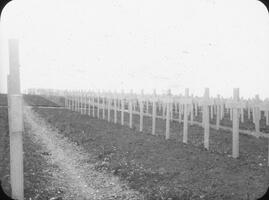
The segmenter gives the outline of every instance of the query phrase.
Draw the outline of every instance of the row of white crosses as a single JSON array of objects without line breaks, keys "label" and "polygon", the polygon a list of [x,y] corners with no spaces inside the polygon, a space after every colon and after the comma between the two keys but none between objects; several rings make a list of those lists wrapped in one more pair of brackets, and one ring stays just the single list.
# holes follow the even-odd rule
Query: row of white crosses
[{"label": "row of white crosses", "polygon": [[[219,129],[219,125],[220,119],[222,119],[224,115],[224,105],[223,100],[221,100],[218,96],[218,99],[215,99],[213,103],[212,101],[210,106],[211,112],[210,118],[212,119],[214,113],[215,111],[216,117],[216,128]],[[263,106],[263,110],[265,111],[267,124],[268,122],[268,108],[266,111],[266,106],[263,105],[258,105],[257,103],[252,105],[254,113],[254,114],[253,116],[257,133],[259,130],[259,123],[256,122],[258,122],[260,118],[260,114],[255,114],[258,109],[258,113],[260,113],[261,107],[262,106]],[[146,95],[141,94],[138,99],[133,99],[131,103],[133,102],[135,104],[130,106],[134,107],[137,105],[135,105],[138,100],[140,108],[143,104],[149,105],[149,101],[153,106],[152,95],[146,98]],[[203,100],[199,99],[198,100],[191,97],[189,98],[194,100],[193,101],[189,106],[189,112],[191,119],[190,119],[192,124],[193,120],[193,115],[194,117],[193,109],[193,105],[195,109],[195,115],[197,115],[197,109],[198,111],[197,104],[201,107],[201,101],[205,101],[202,99]],[[167,103],[165,99],[168,97],[164,97],[160,104],[160,98],[157,100],[156,105],[160,106],[161,105],[162,106],[163,114],[163,119],[167,119],[167,112],[165,117],[165,112],[167,109]],[[169,109],[170,117],[169,115],[170,120],[173,120],[173,116],[171,110],[172,105],[170,105],[170,104],[174,103],[175,107],[179,106],[176,103],[179,103],[181,107],[180,112],[184,107],[184,103],[176,102],[169,103]],[[72,104],[74,105],[76,111],[78,108],[78,102],[81,94],[84,94],[81,92],[76,92],[73,101],[76,102],[76,105]],[[97,105],[99,105],[100,98],[102,98],[102,102],[105,102],[108,97],[106,96],[100,97],[101,93],[98,94],[100,95],[95,94],[95,103],[97,100]],[[124,101],[124,94],[122,95],[123,99],[121,100],[117,98],[118,94],[116,94],[114,105],[118,102]],[[140,112],[141,119],[143,115],[152,116],[153,113],[148,113]],[[243,113],[243,109],[245,109],[241,107],[240,111],[241,117],[241,118],[242,123],[244,118]],[[87,102],[83,102],[84,108],[84,114],[86,111],[86,106]],[[99,106],[97,106],[97,116],[99,119]],[[86,100],[88,95],[83,95],[86,96],[81,98]],[[231,119],[232,121],[232,113],[230,110]],[[225,107],[231,110],[232,109],[228,106]],[[148,105],[146,108],[147,112],[149,106]],[[169,98],[170,102],[172,98]],[[129,110],[133,112],[133,109]],[[129,100],[126,101],[129,102]],[[122,103],[125,104],[125,102]],[[225,104],[226,106],[226,101]],[[255,105],[256,107],[253,106]]]},{"label": "row of white crosses", "polygon": [[[265,103],[259,100],[258,95],[254,100],[250,100],[246,101],[240,100],[240,102],[248,105],[239,109],[239,113],[241,118],[241,122],[244,122],[244,109],[247,109],[248,117],[249,119],[252,112],[252,118],[255,125],[255,132],[257,132],[252,134],[257,136],[261,135],[260,133],[260,127],[259,122],[261,118],[261,111],[265,112],[266,124],[269,125],[268,99]],[[210,111],[210,119],[212,119],[214,114],[216,115],[216,129],[218,130],[220,127],[220,120],[224,118],[225,108],[226,108],[229,114],[231,120],[233,120],[233,114],[232,109],[229,105],[229,102],[233,99],[227,100],[221,99],[219,95],[218,98],[214,99],[214,104],[211,98]],[[153,113],[153,109],[149,114],[149,104],[153,105],[153,100],[152,95],[144,95],[142,91],[142,93],[136,97],[133,94],[133,102],[132,106],[134,109],[129,110],[134,112],[136,114],[135,108],[137,107],[136,103],[138,102],[139,107],[146,106],[146,113],[141,108],[140,116],[141,120],[140,127],[140,131],[142,131],[143,121],[143,116],[148,116],[152,117]],[[79,107],[80,98],[85,99],[85,102],[82,102],[84,106],[84,110],[80,110],[84,115],[86,111],[87,99],[89,94],[85,92],[79,91],[67,92],[65,91],[73,102],[75,102],[68,106],[72,105],[74,110],[78,111]],[[118,105],[116,108],[121,106],[120,102],[125,100],[124,93],[122,94],[123,100],[118,99],[119,94],[114,93],[115,97],[114,98],[116,102],[111,97],[112,93],[110,92],[109,99],[106,92],[104,97],[104,93],[97,93],[89,92],[94,95],[95,102],[93,106],[97,106],[97,117],[99,118],[100,113],[99,112],[100,109],[98,105],[101,97],[103,102],[108,99]],[[179,112],[179,121],[181,121],[181,115],[184,116],[183,111],[185,106],[183,102],[178,101],[178,99],[183,99],[187,97],[178,96],[177,98],[169,97],[170,101],[169,105],[170,121],[173,120],[173,116],[172,107],[174,106]],[[162,116],[155,116],[158,118],[162,118],[166,121],[167,115],[167,104],[166,100],[168,95],[156,96],[156,112],[162,110]],[[198,106],[202,106],[200,101],[204,101],[204,99],[198,98],[188,97],[194,100],[188,107],[188,114],[190,114],[190,121],[192,125],[194,116],[197,116],[198,112]],[[54,90],[49,90],[48,93],[54,95],[62,93]],[[32,90],[32,91],[40,93],[45,93],[44,90],[38,90],[36,91]],[[67,100],[65,100],[65,104],[67,104]],[[127,103],[129,103],[128,97]],[[127,102],[123,102],[124,104]],[[117,121],[117,119],[114,120]]]},{"label": "row of white crosses", "polygon": [[[140,119],[139,126],[139,131],[143,132],[143,125],[144,117],[148,116],[152,117],[152,134],[156,135],[156,119],[160,118],[165,120],[165,138],[170,139],[170,122],[173,120],[177,120],[181,122],[181,116],[183,113],[183,143],[188,143],[188,123],[192,124],[193,123],[199,124],[199,122],[194,122],[193,117],[198,115],[198,107],[202,108],[202,126],[204,129],[204,147],[209,150],[209,143],[210,127],[217,128],[215,129],[224,128],[220,124],[220,120],[224,118],[225,108],[230,110],[229,111],[232,122],[233,142],[233,151],[232,156],[236,159],[239,155],[239,117],[241,114],[241,121],[244,120],[244,109],[252,108],[253,112],[253,116],[257,122],[260,116],[254,112],[265,111],[267,122],[268,118],[269,105],[268,101],[258,103],[257,96],[255,101],[244,101],[239,98],[239,89],[234,89],[233,99],[225,100],[218,95],[218,97],[214,99],[209,97],[209,89],[205,88],[204,98],[195,98],[189,95],[189,90],[185,88],[185,96],[172,97],[170,89],[166,95],[157,95],[155,90],[152,95],[145,95],[142,90],[141,95],[135,95],[132,91],[128,94],[125,94],[122,90],[121,94],[117,93],[112,93],[88,92],[84,94],[81,92],[74,92],[68,95],[69,100],[67,102],[71,103],[67,107],[77,111],[82,111],[79,107],[84,97],[83,106],[84,104],[84,114],[86,114],[86,105],[88,105],[88,114],[94,117],[97,116],[100,120],[100,110],[102,110],[103,119],[105,119],[105,110],[107,110],[107,120],[111,121],[110,111],[114,109],[114,123],[117,123],[118,112],[121,112],[121,125],[124,125],[124,114],[126,111],[129,115],[129,127],[133,128],[133,114],[138,114]],[[179,112],[178,119],[173,119],[173,105]],[[210,120],[216,114],[216,126],[210,124]],[[158,111],[162,110],[161,116],[158,116]],[[151,106],[151,113],[149,113],[149,103]],[[128,110],[124,110],[126,105],[128,105]],[[139,108],[139,113],[137,110],[137,105]],[[256,127],[256,132],[260,129]],[[266,134],[261,135],[267,137]],[[188,119],[190,115],[190,120]]]}]

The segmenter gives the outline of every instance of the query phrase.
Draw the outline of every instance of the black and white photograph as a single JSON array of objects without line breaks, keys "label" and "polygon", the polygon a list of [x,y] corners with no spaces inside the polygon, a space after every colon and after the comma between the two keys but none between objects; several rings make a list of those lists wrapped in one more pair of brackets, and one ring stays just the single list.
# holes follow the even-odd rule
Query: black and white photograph
[{"label": "black and white photograph", "polygon": [[0,0],[0,200],[264,200],[269,199],[269,10],[267,1],[251,0]]}]

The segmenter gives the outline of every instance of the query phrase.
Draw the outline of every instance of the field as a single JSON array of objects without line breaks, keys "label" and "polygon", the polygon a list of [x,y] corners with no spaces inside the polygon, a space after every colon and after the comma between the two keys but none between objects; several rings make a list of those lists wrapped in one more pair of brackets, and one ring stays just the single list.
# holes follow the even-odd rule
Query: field
[{"label": "field", "polygon": [[[32,108],[51,128],[85,151],[91,158],[89,162],[93,165],[96,172],[118,177],[120,181],[127,184],[130,189],[138,192],[146,199],[229,199],[233,200],[244,199],[255,199],[263,194],[269,185],[269,169],[267,165],[268,141],[261,138],[259,139],[245,135],[240,135],[240,157],[236,159],[231,158],[232,134],[227,131],[210,129],[210,150],[206,151],[203,147],[203,129],[195,125],[189,127],[189,144],[182,144],[182,124],[171,123],[171,140],[164,140],[165,123],[162,119],[157,119],[157,136],[151,136],[151,119],[145,117],[143,133],[139,132],[139,116],[133,116],[134,129],[128,128],[129,116],[125,114],[125,126],[108,122],[104,120],[100,120],[65,109]],[[29,134],[31,127],[25,124],[24,150],[25,184],[25,193],[26,199],[45,199],[55,196],[65,196],[65,186],[56,181],[52,171],[57,171],[58,166],[48,162],[49,153],[42,148],[39,143],[34,142]],[[10,194],[9,177],[9,142],[7,108],[0,107],[0,114],[0,153],[0,177],[3,182],[4,189]],[[26,103],[32,105],[55,106],[55,103],[34,95],[24,97]],[[2,100],[6,98],[0,94],[1,104],[5,105]],[[120,122],[120,113],[118,113],[118,122]],[[112,110],[111,116],[115,116]]]}]

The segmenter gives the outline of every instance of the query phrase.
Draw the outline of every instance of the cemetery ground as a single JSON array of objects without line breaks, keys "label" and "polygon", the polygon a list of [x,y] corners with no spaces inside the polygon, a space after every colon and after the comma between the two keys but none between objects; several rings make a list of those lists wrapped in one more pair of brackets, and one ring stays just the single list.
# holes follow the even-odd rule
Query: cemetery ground
[{"label": "cemetery ground", "polygon": [[[44,144],[32,139],[31,126],[25,125],[24,144],[24,171],[25,193],[26,199],[46,199],[56,196],[65,197],[70,184],[59,172],[65,164],[69,170],[75,167],[86,169],[88,165],[95,175],[103,175],[108,179],[112,177],[119,177],[119,185],[127,183],[126,190],[141,194],[147,199],[229,199],[233,200],[244,199],[256,199],[264,193],[269,185],[269,169],[267,165],[268,141],[262,138],[258,139],[251,136],[240,134],[240,157],[236,159],[231,158],[232,144],[232,134],[227,131],[210,129],[210,151],[203,149],[203,129],[195,125],[189,127],[189,133],[188,144],[182,144],[182,126],[175,122],[171,123],[171,139],[164,140],[165,123],[162,119],[157,119],[156,137],[151,135],[151,119],[145,116],[143,133],[139,132],[139,116],[133,115],[133,129],[128,128],[128,113],[125,114],[125,126],[104,120],[94,118],[64,109],[53,109],[35,108],[33,109],[42,119],[36,122],[36,127],[41,126],[43,118],[46,136],[52,134],[54,139],[67,145],[72,144],[69,148],[75,150],[67,153],[73,160],[77,152],[83,152],[83,162],[77,166],[66,158],[54,163],[48,162],[54,149],[60,151],[57,145],[51,145],[52,149],[44,148]],[[9,141],[7,108],[1,107],[0,112],[0,176],[5,190],[10,195],[9,176]],[[34,105],[50,105],[55,104],[37,96],[25,96],[25,102]],[[120,123],[120,111],[117,118]],[[4,98],[1,94],[1,105]],[[110,116],[115,116],[112,111]]]}]

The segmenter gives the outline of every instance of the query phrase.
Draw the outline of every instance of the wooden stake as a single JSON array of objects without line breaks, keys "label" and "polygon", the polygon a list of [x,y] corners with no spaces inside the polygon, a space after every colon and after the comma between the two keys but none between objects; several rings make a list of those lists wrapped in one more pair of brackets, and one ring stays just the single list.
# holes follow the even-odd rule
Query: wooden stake
[{"label": "wooden stake", "polygon": [[153,104],[152,107],[152,135],[155,135],[156,133],[156,91],[155,89],[153,93],[152,104]]},{"label": "wooden stake", "polygon": [[102,106],[103,110],[102,112],[103,120],[105,120],[105,112],[106,106],[105,99],[105,95],[103,94],[102,102]]},{"label": "wooden stake", "polygon": [[205,101],[203,113],[205,122],[204,120],[204,147],[207,149],[209,149],[209,123],[210,125],[209,120],[209,107],[207,102],[209,99],[209,88],[206,88],[205,90],[204,99]]},{"label": "wooden stake", "polygon": [[111,108],[111,101],[110,94],[108,94],[108,98],[107,99],[108,103],[107,101],[108,113],[108,122],[110,122]]},{"label": "wooden stake", "polygon": [[143,119],[144,107],[143,103],[144,95],[142,90],[141,95],[141,96],[139,100],[140,114],[140,126],[139,131],[142,132],[143,130]]},{"label": "wooden stake", "polygon": [[23,125],[23,101],[22,96],[20,90],[20,86],[19,63],[19,59],[18,40],[13,39],[9,41],[9,56],[10,70],[10,74],[8,78],[8,96],[9,118],[10,144],[10,179],[12,194],[13,199],[24,200],[24,187],[23,182],[24,184],[23,163],[23,138],[22,136],[24,128]]},{"label": "wooden stake", "polygon": [[100,117],[100,92],[98,92],[97,95],[97,119],[101,118]]},{"label": "wooden stake", "polygon": [[124,95],[124,91],[122,91],[120,102],[121,104],[121,123],[122,127],[124,124],[124,112],[125,108]]},{"label": "wooden stake", "polygon": [[168,92],[166,99],[166,128],[165,135],[165,139],[170,139],[170,117],[171,101],[171,92],[169,89]]},{"label": "wooden stake", "polygon": [[117,98],[115,93],[114,98],[114,122],[116,125],[117,121]]},{"label": "wooden stake", "polygon": [[132,102],[132,97],[133,99],[132,95],[132,91],[131,94],[129,98],[129,127],[132,128],[132,124],[133,118],[132,120],[133,115]]},{"label": "wooden stake", "polygon": [[183,143],[187,143],[188,137],[188,106],[191,106],[192,104],[192,98],[189,97],[189,90],[187,87],[185,90],[185,97],[180,101],[183,106],[184,104],[184,112],[183,129]]}]

